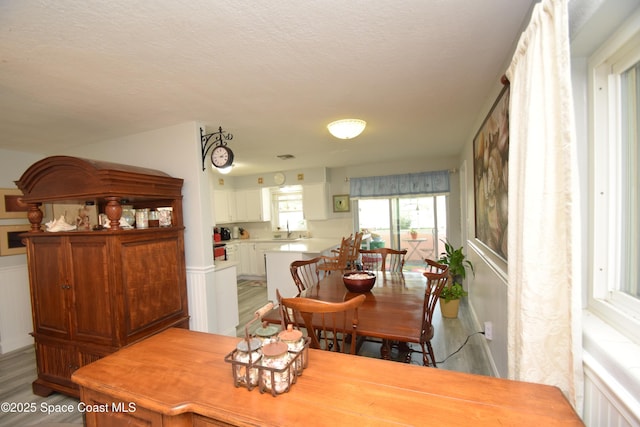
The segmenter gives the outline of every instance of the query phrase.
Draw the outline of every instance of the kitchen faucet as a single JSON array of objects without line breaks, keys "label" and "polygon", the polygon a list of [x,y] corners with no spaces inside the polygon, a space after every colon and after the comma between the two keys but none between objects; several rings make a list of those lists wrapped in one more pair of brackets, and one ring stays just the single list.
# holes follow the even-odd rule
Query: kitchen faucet
[{"label": "kitchen faucet", "polygon": [[287,228],[287,238],[290,238],[291,234],[290,230],[289,229],[289,222],[288,219],[286,224]]}]

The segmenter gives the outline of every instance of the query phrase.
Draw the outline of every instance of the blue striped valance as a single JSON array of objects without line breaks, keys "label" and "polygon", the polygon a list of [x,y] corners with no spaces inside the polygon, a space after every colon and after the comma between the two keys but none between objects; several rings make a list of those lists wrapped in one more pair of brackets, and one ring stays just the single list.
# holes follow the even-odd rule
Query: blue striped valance
[{"label": "blue striped valance", "polygon": [[450,191],[449,172],[445,170],[443,171],[425,172],[399,175],[381,176],[354,178],[350,178],[350,198],[379,197],[441,193],[447,193]]}]

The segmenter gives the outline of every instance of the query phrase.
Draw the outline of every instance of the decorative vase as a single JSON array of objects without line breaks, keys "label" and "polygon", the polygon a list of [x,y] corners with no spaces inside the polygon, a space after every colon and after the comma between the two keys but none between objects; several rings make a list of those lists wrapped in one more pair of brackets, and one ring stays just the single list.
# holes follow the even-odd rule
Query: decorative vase
[{"label": "decorative vase", "polygon": [[451,300],[447,302],[444,299],[440,299],[440,307],[442,316],[446,318],[457,318],[458,314],[460,299]]}]

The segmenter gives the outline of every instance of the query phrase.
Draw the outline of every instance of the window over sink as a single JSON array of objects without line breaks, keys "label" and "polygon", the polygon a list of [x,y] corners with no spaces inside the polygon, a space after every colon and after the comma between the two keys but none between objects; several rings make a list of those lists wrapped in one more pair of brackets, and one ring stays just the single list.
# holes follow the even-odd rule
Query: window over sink
[{"label": "window over sink", "polygon": [[283,237],[288,237],[285,233],[296,231],[307,231],[307,226],[303,209],[303,188],[298,184],[293,186],[285,186],[271,189],[272,228],[274,232],[281,231],[284,233]]}]

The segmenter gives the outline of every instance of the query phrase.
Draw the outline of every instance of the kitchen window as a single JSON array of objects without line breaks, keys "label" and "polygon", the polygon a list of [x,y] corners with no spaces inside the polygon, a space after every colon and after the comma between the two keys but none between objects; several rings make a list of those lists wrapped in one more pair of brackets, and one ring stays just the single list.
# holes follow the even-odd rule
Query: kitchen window
[{"label": "kitchen window", "polygon": [[640,262],[639,224],[640,198],[638,168],[640,164],[638,145],[638,126],[640,119],[640,21],[636,20],[636,25],[625,27],[594,55],[589,64],[591,72],[590,88],[593,114],[591,155],[594,177],[591,183],[593,226],[590,232],[592,239],[591,254],[593,267],[590,282],[589,307],[623,333],[640,343],[640,299],[638,266]]},{"label": "kitchen window", "polygon": [[306,231],[307,228],[303,210],[303,193],[302,186],[286,186],[271,189],[272,227],[274,231],[280,230],[285,232],[302,231]]}]

